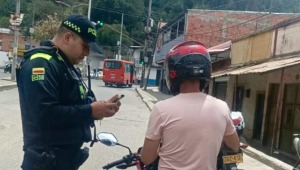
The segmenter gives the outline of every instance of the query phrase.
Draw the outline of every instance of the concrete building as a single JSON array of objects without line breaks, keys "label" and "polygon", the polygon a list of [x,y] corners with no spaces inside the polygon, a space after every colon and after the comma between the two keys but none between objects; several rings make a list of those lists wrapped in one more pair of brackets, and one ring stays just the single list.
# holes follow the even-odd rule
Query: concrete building
[{"label": "concrete building", "polygon": [[[300,61],[300,48],[298,45],[300,41],[298,37],[300,36],[300,18],[296,17],[280,23],[266,30],[232,41],[230,58],[232,62],[228,68],[213,73],[212,89],[218,89],[217,81],[224,84],[222,91],[226,86],[226,95],[224,99],[232,110],[241,111],[244,115],[246,127],[244,135],[248,138],[258,142],[260,145],[270,149],[270,154],[274,150],[293,159],[298,159],[292,142],[294,133],[300,133]],[[216,91],[212,90],[210,91],[214,96]]]},{"label": "concrete building", "polygon": [[[14,32],[11,30],[7,28],[0,28],[0,67],[2,67],[5,62],[9,60],[9,58],[12,58],[13,54],[13,48],[14,36]],[[31,41],[30,37],[22,36],[20,33],[18,41],[18,54],[16,54],[20,57],[23,55],[24,51],[36,46],[40,44],[39,43],[33,40]]]},{"label": "concrete building", "polygon": [[[195,40],[200,41],[205,44],[208,48],[248,35],[255,33],[270,27],[279,23],[282,21],[287,20],[299,15],[300,14],[274,13],[255,12],[243,11],[210,10],[193,9],[189,9],[185,14],[180,16],[175,20],[162,27],[157,41],[154,55],[156,63],[160,65],[161,78],[164,78],[163,63],[165,55],[174,45],[187,40]],[[160,91],[167,92],[165,85],[165,80],[156,80],[160,82]]]}]

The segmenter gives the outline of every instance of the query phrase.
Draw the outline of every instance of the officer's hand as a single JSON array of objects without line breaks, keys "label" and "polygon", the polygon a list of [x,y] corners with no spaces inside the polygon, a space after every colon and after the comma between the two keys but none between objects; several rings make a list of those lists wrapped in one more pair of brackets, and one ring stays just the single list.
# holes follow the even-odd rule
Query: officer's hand
[{"label": "officer's hand", "polygon": [[106,101],[98,101],[94,102],[91,104],[92,108],[92,117],[97,120],[101,119],[105,117],[110,117],[114,115],[119,109],[120,103],[112,103],[111,101],[115,100],[118,96],[117,94],[110,99]]},{"label": "officer's hand", "polygon": [[[115,94],[117,95],[115,95],[108,100],[106,101],[109,103],[111,103],[115,101],[119,96],[120,95]],[[119,101],[115,103],[119,106],[121,106],[121,102]],[[118,109],[119,109],[119,108],[118,107]],[[117,111],[118,111],[118,110],[117,109]]]}]

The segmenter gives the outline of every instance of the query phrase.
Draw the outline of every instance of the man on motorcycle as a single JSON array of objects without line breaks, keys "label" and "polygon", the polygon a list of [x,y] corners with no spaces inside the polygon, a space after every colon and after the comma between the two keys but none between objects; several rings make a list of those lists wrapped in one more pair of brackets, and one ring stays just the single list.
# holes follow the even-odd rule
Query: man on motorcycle
[{"label": "man on motorcycle", "polygon": [[239,141],[237,133],[229,114],[230,110],[226,103],[202,92],[207,86],[211,76],[211,62],[209,54],[206,48],[202,43],[195,41],[187,41],[172,48],[168,53],[165,58],[166,77],[167,85],[171,92],[175,96],[169,99],[156,103],[153,108],[149,120],[148,127],[141,155],[142,162],[146,164],[150,164],[160,155],[159,165],[159,169],[181,169],[216,170],[217,157],[222,143],[232,150],[237,152],[239,149]]}]

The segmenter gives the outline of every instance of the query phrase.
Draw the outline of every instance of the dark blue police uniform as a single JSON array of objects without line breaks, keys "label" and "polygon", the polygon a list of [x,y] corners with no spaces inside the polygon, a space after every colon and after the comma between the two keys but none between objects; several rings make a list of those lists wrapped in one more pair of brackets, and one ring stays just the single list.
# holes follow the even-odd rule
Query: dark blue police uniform
[{"label": "dark blue police uniform", "polygon": [[[54,46],[50,40],[42,46],[25,53],[24,58],[17,72],[17,82],[19,91],[24,141],[24,159],[21,167],[24,169],[55,169],[71,170],[76,169],[84,162],[88,155],[87,150],[81,150],[82,143],[91,141],[91,133],[90,126],[93,121],[91,116],[92,110],[91,105],[86,103],[86,88],[80,76],[64,54],[60,49]],[[74,16],[70,16],[67,20],[63,21],[62,25],[74,32],[79,29],[80,34],[86,30],[94,28],[88,20],[78,14]],[[71,29],[76,27],[76,30]],[[88,22],[84,23],[83,20]]]}]

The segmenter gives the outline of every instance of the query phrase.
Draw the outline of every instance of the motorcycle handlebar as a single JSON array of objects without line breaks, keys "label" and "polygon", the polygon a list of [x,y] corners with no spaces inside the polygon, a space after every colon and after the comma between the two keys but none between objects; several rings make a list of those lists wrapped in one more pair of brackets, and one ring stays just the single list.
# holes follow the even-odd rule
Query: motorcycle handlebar
[{"label": "motorcycle handlebar", "polygon": [[133,159],[134,159],[134,155],[130,154],[125,156],[121,159],[113,162],[112,162],[104,166],[103,165],[103,169],[109,169],[116,166],[124,163],[128,166],[130,162],[131,164]]},{"label": "motorcycle handlebar", "polygon": [[103,165],[103,169],[109,169],[120,164],[124,163],[125,161],[123,157],[122,159],[115,161],[104,166]]}]

